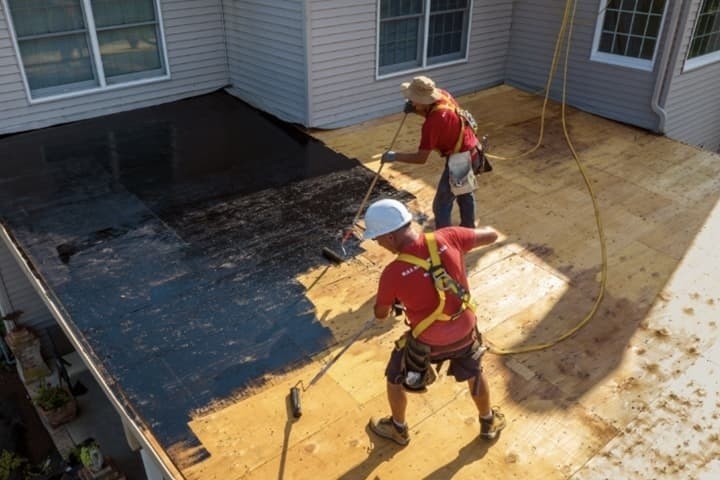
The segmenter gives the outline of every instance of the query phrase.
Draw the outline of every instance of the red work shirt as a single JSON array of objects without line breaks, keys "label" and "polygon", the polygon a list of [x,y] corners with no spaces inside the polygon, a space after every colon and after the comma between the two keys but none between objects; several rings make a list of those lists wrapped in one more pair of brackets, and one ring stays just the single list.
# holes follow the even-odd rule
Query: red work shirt
[{"label": "red work shirt", "polygon": [[[438,307],[439,297],[430,274],[420,267],[399,260],[395,260],[386,266],[380,278],[377,296],[377,305],[391,306],[398,298],[404,305],[412,329],[433,312]],[[464,261],[464,253],[474,248],[475,233],[473,229],[462,227],[447,227],[436,230],[435,234],[441,261],[450,276],[469,290]],[[418,338],[426,344],[439,346],[448,345],[461,340],[473,330],[476,320],[475,314],[467,308],[457,319],[446,321],[435,321]],[[401,253],[405,253],[429,260],[430,256],[424,235],[420,235],[415,242],[403,249]],[[449,315],[457,314],[463,303],[456,295],[447,291],[444,312]]]},{"label": "red work shirt", "polygon": [[[454,110],[442,108],[436,108],[427,115],[422,127],[421,133],[420,150],[436,150],[443,156],[447,156],[454,153],[455,146],[459,137],[462,120]],[[462,145],[459,151],[463,152],[471,150],[477,146],[478,142],[476,135],[470,127],[466,125],[463,132],[463,138]],[[441,100],[436,103],[447,104],[457,107],[457,102],[448,92],[441,90],[448,100]]]}]

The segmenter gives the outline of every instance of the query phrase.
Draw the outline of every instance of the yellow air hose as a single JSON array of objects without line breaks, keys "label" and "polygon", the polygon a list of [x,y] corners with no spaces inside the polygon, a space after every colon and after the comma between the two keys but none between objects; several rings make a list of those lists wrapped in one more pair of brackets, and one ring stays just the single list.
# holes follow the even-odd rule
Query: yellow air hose
[{"label": "yellow air hose", "polygon": [[605,236],[596,197],[594,193],[587,175],[568,133],[566,121],[566,88],[568,61],[571,43],[573,23],[575,18],[576,0],[567,0],[562,22],[557,39],[551,67],[546,85],[545,94],[541,117],[541,124],[538,142],[533,148],[515,157],[504,157],[487,155],[488,157],[503,160],[513,158],[519,158],[529,154],[535,150],[541,145],[544,128],[545,112],[553,77],[556,69],[561,45],[565,30],[568,29],[567,39],[564,62],[561,113],[561,118],[565,140],[583,178],[593,205],[601,252],[601,277],[599,293],[589,313],[576,325],[553,340],[545,343],[511,349],[507,349],[491,346],[488,351],[498,355],[506,355],[532,352],[546,349],[570,337],[586,325],[595,314],[604,295],[607,277],[607,257]]}]

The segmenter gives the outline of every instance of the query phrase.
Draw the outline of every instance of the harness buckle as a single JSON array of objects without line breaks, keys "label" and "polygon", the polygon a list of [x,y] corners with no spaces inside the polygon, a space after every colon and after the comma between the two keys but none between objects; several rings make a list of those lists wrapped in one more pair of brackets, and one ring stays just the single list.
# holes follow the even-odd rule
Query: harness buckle
[{"label": "harness buckle", "polygon": [[433,279],[435,286],[438,290],[446,291],[451,290],[456,291],[452,289],[456,282],[448,275],[446,271],[442,265],[436,265],[430,267],[429,272]]}]

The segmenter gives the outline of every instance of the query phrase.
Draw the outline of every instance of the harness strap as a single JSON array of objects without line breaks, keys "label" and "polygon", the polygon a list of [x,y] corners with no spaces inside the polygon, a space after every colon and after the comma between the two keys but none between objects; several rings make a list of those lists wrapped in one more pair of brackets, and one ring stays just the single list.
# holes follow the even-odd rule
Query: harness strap
[{"label": "harness strap", "polygon": [[430,111],[431,113],[436,110],[452,110],[457,115],[461,122],[461,126],[459,135],[453,150],[451,153],[458,153],[462,147],[462,140],[463,140],[466,123],[461,114],[460,116],[459,108],[453,104],[450,98],[443,93],[442,96],[442,102],[436,102],[433,106]]},{"label": "harness strap", "polygon": [[[457,318],[467,309],[475,311],[475,306],[468,291],[458,282],[448,275],[441,261],[434,232],[425,233],[425,237],[430,255],[430,261],[405,253],[400,253],[396,259],[417,266],[429,272],[431,276],[438,295],[438,305],[433,312],[416,325],[411,331],[412,337],[417,338],[435,321],[448,321]],[[444,309],[446,302],[446,293],[449,290],[463,301],[459,311],[452,315],[444,313]]]}]

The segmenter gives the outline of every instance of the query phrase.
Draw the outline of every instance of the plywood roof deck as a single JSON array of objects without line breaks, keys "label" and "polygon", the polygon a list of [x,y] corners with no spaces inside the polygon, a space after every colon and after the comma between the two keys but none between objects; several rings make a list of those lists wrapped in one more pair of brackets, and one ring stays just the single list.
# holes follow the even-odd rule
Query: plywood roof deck
[{"label": "plywood roof deck", "polygon": [[[720,235],[720,156],[627,126],[568,108],[566,119],[569,132],[597,200],[607,247],[607,283],[597,312],[587,325],[569,339],[538,352],[483,358],[495,405],[501,406],[510,424],[492,445],[479,441],[476,413],[464,386],[442,376],[427,395],[410,395],[408,413],[412,442],[405,449],[375,436],[365,427],[370,416],[387,414],[383,369],[392,344],[404,329],[400,320],[371,329],[349,348],[318,382],[302,394],[303,417],[295,420],[288,410],[287,393],[300,380],[305,385],[371,316],[377,277],[391,257],[371,242],[362,243],[365,251],[342,264],[318,267],[299,277],[322,325],[331,328],[339,344],[313,363],[275,378],[251,396],[196,418],[189,425],[209,457],[184,466],[184,474],[190,479],[510,479],[595,479],[718,478],[720,474],[720,331],[718,327],[720,292],[719,261],[712,242]],[[548,105],[542,145],[532,154],[513,159],[535,145],[540,129],[542,98],[502,86],[459,99],[476,117],[483,133],[489,134],[492,154],[510,158],[494,160],[495,171],[482,177],[477,199],[479,224],[493,225],[502,235],[498,244],[467,256],[472,288],[479,305],[480,326],[492,347],[510,349],[553,341],[588,316],[601,290],[602,268],[600,244],[592,202],[579,169],[564,142],[558,104]],[[386,149],[402,118],[399,114],[344,129],[312,133],[335,151],[359,159],[374,172],[380,164],[370,157]],[[434,155],[426,166],[391,164],[382,169],[383,179],[414,197],[408,204],[421,222],[432,215],[431,202],[442,161]],[[410,116],[393,149],[403,151],[416,149],[421,119]],[[337,248],[337,239],[329,238],[321,247]]]}]

